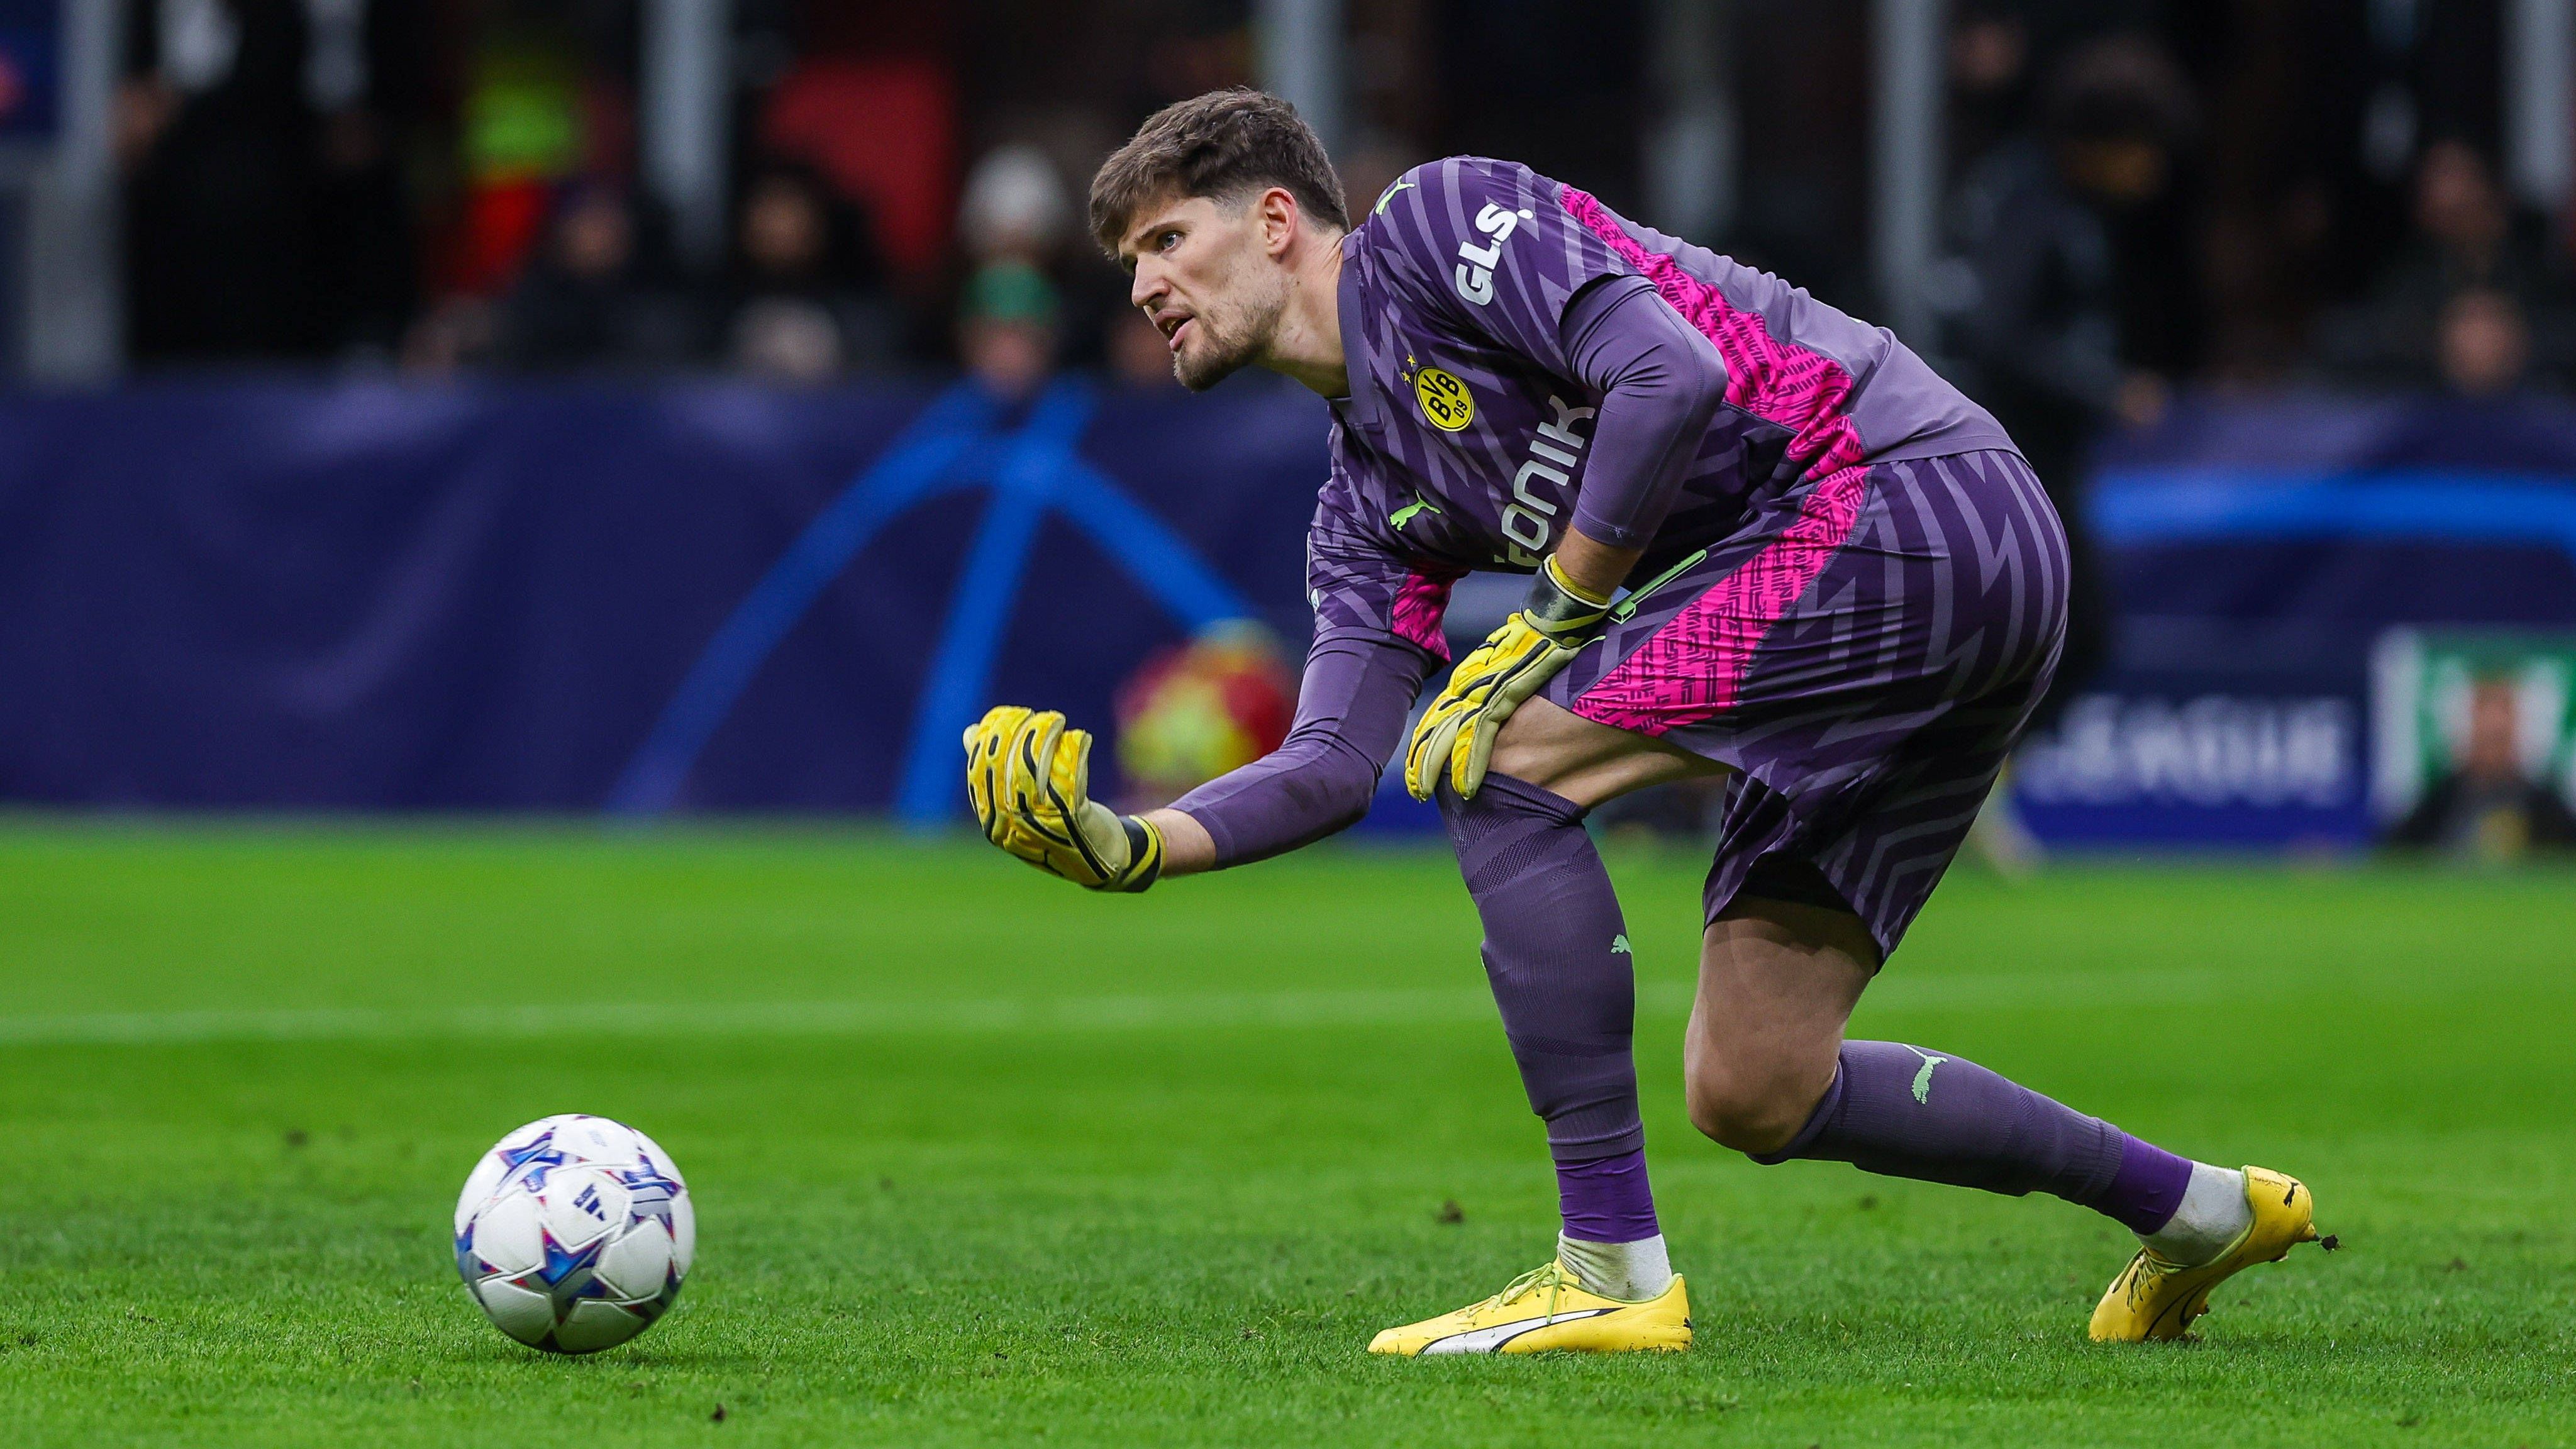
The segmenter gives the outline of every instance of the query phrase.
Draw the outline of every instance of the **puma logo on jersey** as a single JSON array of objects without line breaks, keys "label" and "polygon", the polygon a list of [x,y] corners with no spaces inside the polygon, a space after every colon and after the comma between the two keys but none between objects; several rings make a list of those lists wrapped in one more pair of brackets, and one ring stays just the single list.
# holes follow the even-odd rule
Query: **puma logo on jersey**
[{"label": "puma logo on jersey", "polygon": [[1515,210],[1488,202],[1475,218],[1475,226],[1488,240],[1480,247],[1472,241],[1461,241],[1457,251],[1460,262],[1454,269],[1453,276],[1458,294],[1472,305],[1485,306],[1493,300],[1493,271],[1499,264],[1503,245],[1522,221],[1532,219],[1535,213],[1528,209]]},{"label": "puma logo on jersey", "polygon": [[1528,458],[1514,476],[1512,488],[1513,501],[1505,506],[1500,525],[1509,543],[1508,562],[1533,568],[1550,543],[1551,522],[1558,512],[1558,503],[1531,491],[1533,480],[1544,480],[1560,489],[1567,485],[1589,439],[1573,431],[1573,424],[1593,418],[1596,408],[1570,405],[1552,394],[1547,401],[1556,418],[1540,424],[1528,450]]}]

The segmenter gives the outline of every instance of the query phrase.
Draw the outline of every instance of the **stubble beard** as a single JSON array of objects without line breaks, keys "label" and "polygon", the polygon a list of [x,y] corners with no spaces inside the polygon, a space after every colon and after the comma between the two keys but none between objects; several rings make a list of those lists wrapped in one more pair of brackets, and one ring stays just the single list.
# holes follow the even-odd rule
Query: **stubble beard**
[{"label": "stubble beard", "polygon": [[1193,318],[1199,346],[1174,354],[1175,379],[1191,392],[1205,392],[1259,358],[1269,347],[1286,307],[1286,291],[1283,287],[1276,296],[1210,311]]}]

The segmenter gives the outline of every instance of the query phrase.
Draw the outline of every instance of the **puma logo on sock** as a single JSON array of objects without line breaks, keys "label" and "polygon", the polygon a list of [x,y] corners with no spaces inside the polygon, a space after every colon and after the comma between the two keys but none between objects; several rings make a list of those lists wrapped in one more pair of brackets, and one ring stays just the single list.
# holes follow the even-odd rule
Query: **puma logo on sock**
[{"label": "puma logo on sock", "polygon": [[1912,1093],[1918,1104],[1926,1104],[1935,1068],[1949,1058],[1926,1053],[1909,1045],[1905,1047],[1922,1059],[1923,1064],[1912,1082]]},{"label": "puma logo on sock", "polygon": [[1615,936],[1610,948],[1611,954],[1628,954],[1634,956],[1627,937],[1623,933]]}]

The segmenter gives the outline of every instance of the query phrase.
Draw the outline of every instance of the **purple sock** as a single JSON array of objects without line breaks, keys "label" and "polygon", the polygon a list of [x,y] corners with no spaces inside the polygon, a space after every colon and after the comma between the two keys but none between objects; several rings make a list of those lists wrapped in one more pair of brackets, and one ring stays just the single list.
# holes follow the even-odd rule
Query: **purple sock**
[{"label": "purple sock", "polygon": [[1963,1059],[1896,1043],[1860,1041],[1844,1044],[1836,1077],[1804,1127],[1784,1149],[1755,1159],[1766,1164],[1798,1159],[1846,1161],[1874,1173],[1966,1186],[2017,1196],[2041,1190],[2102,1212],[2141,1234],[2161,1229],[2179,1206],[2192,1164],[2095,1118],[2086,1116]]},{"label": "purple sock", "polygon": [[1588,1162],[1557,1164],[1563,1230],[1568,1237],[1582,1241],[1617,1244],[1640,1241],[1660,1234],[1643,1151],[1639,1150]]},{"label": "purple sock", "polygon": [[2144,1140],[2114,1129],[2122,1142],[2122,1157],[2112,1183],[2102,1198],[2089,1205],[2142,1235],[2156,1232],[2168,1224],[2178,1210],[2192,1175],[2193,1163]]},{"label": "purple sock", "polygon": [[[1633,1241],[1656,1232],[1642,1156],[1643,1141],[1632,1052],[1634,985],[1623,918],[1606,871],[1582,824],[1584,812],[1569,800],[1509,776],[1489,774],[1474,800],[1462,801],[1444,785],[1437,798],[1484,928],[1483,960],[1532,1109],[1547,1122],[1551,1154],[1559,1165],[1568,1235],[1592,1241]],[[1621,1224],[1618,1237],[1574,1227],[1579,1210],[1586,1223]]]}]

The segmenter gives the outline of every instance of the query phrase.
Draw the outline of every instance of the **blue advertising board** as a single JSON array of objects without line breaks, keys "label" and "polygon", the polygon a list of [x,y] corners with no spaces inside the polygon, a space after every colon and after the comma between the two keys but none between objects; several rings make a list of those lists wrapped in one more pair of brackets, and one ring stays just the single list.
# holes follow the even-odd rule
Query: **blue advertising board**
[{"label": "blue advertising board", "polygon": [[955,744],[963,726],[997,697],[1048,703],[1097,726],[1128,671],[1218,615],[1248,614],[1301,648],[1306,630],[1299,543],[1324,466],[1324,409],[1308,393],[1251,379],[1200,399],[1064,380],[1028,404],[1004,404],[963,385],[782,392],[726,382],[411,385],[172,382],[99,393],[0,398],[0,798],[59,805],[305,809],[906,810],[944,820],[962,808]]},{"label": "blue advertising board", "polygon": [[2200,400],[2159,430],[2109,446],[2088,500],[2117,612],[2109,666],[2070,705],[2056,731],[2030,740],[2016,760],[2015,793],[2027,823],[2049,843],[2359,847],[2373,839],[2372,657],[2390,631],[2419,626],[2562,628],[2576,624],[2576,418],[2561,404],[2295,398],[2259,402]]},{"label": "blue advertising board", "polygon": [[[785,392],[720,381],[414,384],[161,381],[96,393],[0,396],[0,799],[67,806],[596,811],[892,811],[922,821],[955,819],[957,731],[996,699],[1051,705],[1103,729],[1118,685],[1148,657],[1220,618],[1258,619],[1295,654],[1306,638],[1301,539],[1325,465],[1325,410],[1300,388],[1246,377],[1201,398],[1071,379],[1016,405],[936,382]],[[2576,630],[2576,413],[2563,405],[2293,400],[2194,402],[2158,431],[2107,449],[2091,501],[2118,616],[2110,666],[2016,762],[2016,797],[2041,838],[2064,845],[2359,846],[2376,830],[2372,664],[2392,630]],[[1379,828],[1428,827],[1431,812],[1383,800]]]}]

